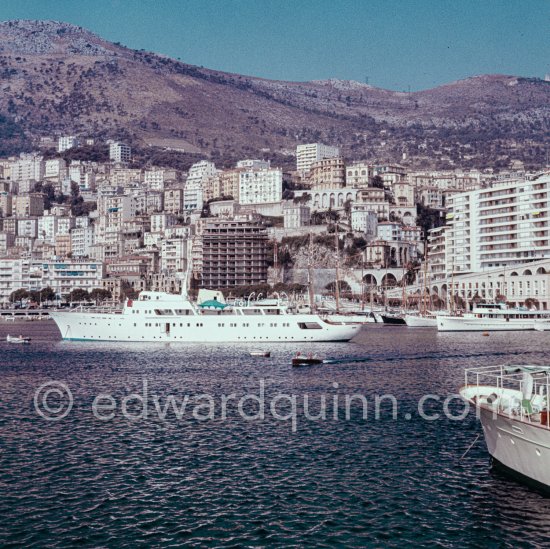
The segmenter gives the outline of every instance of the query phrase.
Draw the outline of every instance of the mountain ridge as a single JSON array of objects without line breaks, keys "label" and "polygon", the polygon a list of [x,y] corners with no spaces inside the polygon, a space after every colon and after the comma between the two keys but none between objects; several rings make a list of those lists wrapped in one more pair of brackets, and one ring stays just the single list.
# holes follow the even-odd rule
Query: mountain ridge
[{"label": "mountain ridge", "polygon": [[[199,67],[143,50],[135,50],[105,40],[82,27],[57,21],[15,20],[0,23],[0,116],[17,129],[14,148],[25,142],[35,142],[41,136],[70,133],[127,139],[137,146],[176,144],[179,148],[227,163],[244,155],[291,155],[298,142],[319,141],[340,145],[347,158],[369,158],[384,161],[413,161],[420,166],[441,167],[452,165],[478,166],[493,161],[504,165],[514,159],[522,160],[529,166],[540,164],[545,154],[545,144],[550,128],[550,83],[541,80],[507,75],[479,75],[426,90],[408,93],[382,89],[359,82],[335,79],[293,82],[247,76]],[[0,118],[0,137],[5,150],[9,149],[9,140],[3,133]]]}]

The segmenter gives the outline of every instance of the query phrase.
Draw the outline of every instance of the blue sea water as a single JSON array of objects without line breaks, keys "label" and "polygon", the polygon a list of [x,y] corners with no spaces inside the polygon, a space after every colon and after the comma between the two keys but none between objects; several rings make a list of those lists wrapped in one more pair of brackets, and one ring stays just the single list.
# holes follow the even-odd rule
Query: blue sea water
[{"label": "blue sea water", "polygon": [[[345,344],[261,345],[272,352],[271,358],[251,358],[253,347],[238,345],[141,345],[62,342],[52,322],[0,325],[0,545],[4,547],[97,547],[176,546],[255,547],[269,545],[291,547],[380,546],[542,546],[550,543],[550,500],[492,469],[484,443],[480,427],[472,412],[462,422],[444,417],[442,401],[459,390],[466,367],[505,363],[549,363],[550,336],[545,333],[503,334],[439,334],[433,330],[368,325],[353,342]],[[61,382],[72,391],[73,407],[63,419],[46,421],[36,410],[33,396],[42,383]],[[262,388],[265,394],[265,418],[245,420],[236,403],[245,394],[260,396]],[[289,360],[296,351],[316,351],[334,362],[307,368],[292,368]],[[163,419],[159,414],[171,394],[180,405],[187,394],[190,404],[178,418],[172,408]],[[374,409],[375,395],[395,395],[398,416],[394,420],[389,399],[384,400],[377,420]],[[7,345],[5,335],[15,331],[34,338],[30,346]],[[425,410],[441,416],[433,422],[420,418],[417,407],[421,397],[432,394]],[[303,400],[307,393],[311,415],[317,414],[325,397],[327,419],[307,420]],[[356,397],[345,418],[345,395],[362,395],[368,400],[368,417],[364,419],[362,402]],[[48,406],[59,415],[67,399],[51,392]],[[278,417],[292,416],[292,396],[296,397],[296,421],[273,418],[270,407],[275,398]],[[260,407],[252,397],[242,410],[253,417]],[[97,419],[91,406],[100,393],[103,406]],[[453,398],[450,411],[458,417],[464,406]],[[237,395],[226,403],[226,418],[221,415],[222,395]],[[142,398],[128,399],[126,418],[121,403],[134,392]],[[213,401],[213,417],[205,419]]]}]

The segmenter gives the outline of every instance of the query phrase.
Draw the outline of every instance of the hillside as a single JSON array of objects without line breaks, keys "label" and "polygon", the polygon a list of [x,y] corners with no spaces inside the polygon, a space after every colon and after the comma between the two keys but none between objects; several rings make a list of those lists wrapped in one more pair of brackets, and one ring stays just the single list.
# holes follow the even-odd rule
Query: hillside
[{"label": "hillside", "polygon": [[434,89],[411,93],[387,91],[356,82],[333,80],[296,83],[270,80],[209,70],[148,52],[134,50],[108,42],[80,27],[54,21],[9,21],[0,24],[0,155],[34,144],[39,137],[65,133],[125,138],[142,147],[149,145],[179,149],[209,157],[222,163],[244,156],[271,156],[292,154],[298,142],[318,141],[341,145],[346,157],[382,160],[401,160],[403,155],[417,166],[507,166],[511,159],[520,159],[533,168],[544,162],[550,125],[550,83],[541,80],[499,75],[480,76],[448,84]]}]

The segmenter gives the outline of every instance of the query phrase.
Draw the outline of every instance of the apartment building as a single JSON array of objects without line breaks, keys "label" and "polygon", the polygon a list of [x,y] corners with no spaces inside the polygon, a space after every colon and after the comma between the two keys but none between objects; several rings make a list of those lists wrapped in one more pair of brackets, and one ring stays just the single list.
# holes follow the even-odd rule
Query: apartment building
[{"label": "apartment building", "polygon": [[50,159],[45,161],[44,168],[44,178],[53,180],[57,181],[62,178],[66,176],[67,166],[66,161],[60,157],[55,159]]},{"label": "apartment building", "polygon": [[282,170],[276,169],[262,170],[246,171],[239,173],[239,204],[246,205],[262,204],[278,202],[282,201],[282,187],[283,181]]},{"label": "apartment building", "polygon": [[295,204],[292,202],[287,202],[283,208],[283,213],[284,229],[294,229],[310,225],[311,217],[311,211],[309,207],[302,204]]},{"label": "apartment building", "polygon": [[309,144],[302,144],[297,146],[296,151],[297,171],[303,174],[307,173],[310,169],[312,164],[322,159],[336,157],[340,156],[340,149],[337,147],[330,146],[319,143],[313,143]]},{"label": "apartment building", "polygon": [[378,218],[377,213],[369,209],[369,204],[353,204],[351,208],[351,226],[353,231],[362,232],[366,237],[368,241],[377,237]]},{"label": "apartment building", "polygon": [[428,231],[427,253],[428,267],[428,274],[430,282],[435,283],[443,281],[447,278],[446,265],[446,257],[445,236],[446,226],[441,226],[443,227],[434,228]]},{"label": "apartment building", "polygon": [[183,188],[172,188],[164,190],[163,194],[164,200],[164,212],[176,215],[183,213],[183,206],[184,192]]},{"label": "apartment building", "polygon": [[129,145],[119,142],[115,142],[110,144],[109,149],[109,157],[111,161],[116,162],[129,162],[131,159],[131,149]]},{"label": "apartment building", "polygon": [[42,240],[50,244],[54,244],[56,235],[68,235],[70,231],[75,225],[75,217],[66,217],[51,215],[45,215],[38,218],[38,239]]},{"label": "apartment building", "polygon": [[13,196],[7,191],[0,191],[0,217],[7,217],[12,215],[12,202]]},{"label": "apartment building", "polygon": [[175,181],[179,179],[179,175],[178,171],[173,169],[153,168],[144,172],[144,182],[147,188],[151,190],[163,191],[167,183],[171,181]]},{"label": "apartment building", "polygon": [[200,210],[203,206],[203,183],[209,178],[215,175],[217,171],[214,163],[207,161],[201,161],[194,164],[190,168],[184,189],[184,210]]},{"label": "apartment building", "polygon": [[187,268],[188,254],[188,240],[179,238],[164,239],[161,243],[160,256],[160,268],[161,272],[169,273],[182,272],[186,272]]},{"label": "apartment building", "polygon": [[44,176],[44,171],[45,165],[43,157],[34,153],[28,154],[22,153],[18,159],[10,162],[10,170],[11,180],[17,182],[27,182],[32,181],[37,182],[42,180]]},{"label": "apartment building", "polygon": [[368,187],[371,180],[372,180],[374,167],[373,165],[365,162],[357,162],[347,166],[346,171],[346,186],[360,188]]},{"label": "apartment building", "polygon": [[17,217],[42,216],[44,212],[44,200],[42,194],[36,193],[30,193],[26,194],[15,195],[12,200],[12,211],[14,216]]},{"label": "apartment building", "polygon": [[24,259],[17,257],[0,258],[0,303],[8,304],[11,293],[22,288],[28,290],[39,290],[44,287],[42,279],[42,260]]},{"label": "apartment building", "polygon": [[311,164],[307,180],[309,185],[313,190],[317,190],[339,188],[343,188],[346,184],[346,175],[344,158],[337,156],[319,160]]},{"label": "apartment building", "polygon": [[65,260],[63,261],[42,261],[42,265],[41,281],[42,287],[50,287],[55,291],[57,295],[64,296],[68,295],[72,290],[77,288],[89,291],[95,288],[101,288],[104,271],[103,263],[95,261],[81,260]]},{"label": "apartment building", "polygon": [[70,231],[72,255],[76,258],[87,257],[90,255],[90,248],[94,242],[94,230],[92,226],[88,226],[84,227],[76,227]]},{"label": "apartment building", "polygon": [[75,136],[60,136],[58,139],[58,146],[57,148],[58,152],[63,152],[72,148],[79,146],[80,142],[79,138]]},{"label": "apartment building", "polygon": [[265,228],[259,223],[249,220],[230,220],[208,219],[202,224],[201,239],[202,246],[201,283],[203,288],[219,289],[238,286],[255,285],[267,282],[267,233]]},{"label": "apartment building", "polygon": [[379,221],[385,221],[389,219],[390,209],[390,204],[386,197],[385,190],[373,187],[368,188],[359,191],[359,196],[358,203],[363,205],[366,210],[374,211],[377,215]]},{"label": "apartment building", "polygon": [[550,257],[550,238],[549,234],[550,214],[550,174],[545,174],[531,180],[506,181],[495,183],[493,187],[448,195],[448,204],[446,240],[448,272],[462,273],[482,271],[489,268],[508,266]]}]

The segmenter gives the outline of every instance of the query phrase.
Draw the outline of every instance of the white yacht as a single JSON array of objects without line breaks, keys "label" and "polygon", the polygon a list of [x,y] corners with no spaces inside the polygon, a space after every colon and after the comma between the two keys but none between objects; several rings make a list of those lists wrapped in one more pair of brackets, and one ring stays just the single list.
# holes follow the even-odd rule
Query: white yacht
[{"label": "white yacht", "polygon": [[405,314],[404,319],[407,326],[412,327],[431,327],[435,328],[437,325],[437,318],[435,314],[428,313],[424,314]]},{"label": "white yacht", "polygon": [[465,384],[460,390],[461,397],[477,408],[488,450],[493,459],[520,478],[546,490],[550,489],[550,415],[548,405],[548,398],[550,394],[550,366],[525,365],[521,366],[492,366],[468,369],[465,372]]},{"label": "white yacht", "polygon": [[526,308],[507,308],[505,304],[480,304],[475,307],[471,313],[465,313],[462,315],[437,315],[437,327],[439,331],[512,331],[535,330],[535,321],[545,319],[550,319],[550,311],[546,311],[530,310]]},{"label": "white yacht", "polygon": [[274,342],[349,341],[360,331],[360,324],[334,324],[325,321],[316,314],[306,314],[294,313],[284,305],[276,303],[241,304],[232,306],[217,300],[207,300],[198,305],[191,302],[185,293],[178,295],[161,292],[142,291],[137,300],[127,300],[122,310],[87,310],[51,311],[50,315],[56,323],[63,339],[87,341],[168,342]]}]

